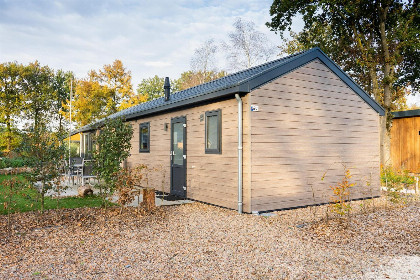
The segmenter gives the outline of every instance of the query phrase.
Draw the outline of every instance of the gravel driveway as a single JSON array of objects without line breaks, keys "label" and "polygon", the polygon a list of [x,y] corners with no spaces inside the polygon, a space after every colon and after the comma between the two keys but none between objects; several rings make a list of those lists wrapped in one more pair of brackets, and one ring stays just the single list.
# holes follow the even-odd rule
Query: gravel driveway
[{"label": "gravel driveway", "polygon": [[319,220],[325,210],[324,206],[277,212],[271,217],[238,214],[234,211],[198,203],[158,208],[152,213],[141,215],[130,209],[119,216],[119,209],[108,210],[106,216],[103,209],[85,209],[50,211],[36,224],[36,214],[30,213],[13,215],[15,226],[11,235],[5,231],[6,217],[0,216],[0,279],[7,279],[411,279],[420,278],[420,206],[418,202],[405,207],[382,207],[374,212],[355,213],[348,224],[335,219],[327,222]]}]

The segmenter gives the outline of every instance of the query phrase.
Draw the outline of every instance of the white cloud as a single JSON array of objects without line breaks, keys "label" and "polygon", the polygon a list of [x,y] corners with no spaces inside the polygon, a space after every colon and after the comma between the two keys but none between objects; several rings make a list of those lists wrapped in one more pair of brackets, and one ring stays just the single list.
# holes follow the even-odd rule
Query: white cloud
[{"label": "white cloud", "polygon": [[407,97],[407,103],[412,105],[419,106],[420,106],[420,95],[418,94],[414,95],[412,94]]},{"label": "white cloud", "polygon": [[165,67],[172,66],[172,64],[167,62],[161,61],[151,61],[143,63],[147,66],[156,67],[160,68]]},{"label": "white cloud", "polygon": [[106,1],[102,0],[90,1],[79,0],[55,1],[10,1],[0,0],[0,62],[11,61],[26,63],[36,60],[55,69],[72,70],[80,78],[85,77],[89,70],[101,68],[105,64],[110,64],[116,59],[121,59],[127,69],[131,70],[135,87],[141,79],[157,75],[162,76],[179,77],[180,73],[189,69],[190,60],[194,50],[210,37],[218,41],[225,40],[227,33],[233,29],[232,24],[237,17],[255,22],[259,30],[264,31],[275,44],[280,44],[280,38],[263,25],[269,20],[269,9],[272,1],[246,0],[180,1],[161,0],[149,1]]}]

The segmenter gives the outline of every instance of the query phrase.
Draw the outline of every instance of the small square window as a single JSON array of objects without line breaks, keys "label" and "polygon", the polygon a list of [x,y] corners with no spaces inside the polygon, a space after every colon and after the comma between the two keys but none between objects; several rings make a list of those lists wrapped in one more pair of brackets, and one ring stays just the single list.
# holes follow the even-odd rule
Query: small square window
[{"label": "small square window", "polygon": [[205,113],[205,154],[221,154],[221,110],[210,111]]},{"label": "small square window", "polygon": [[146,123],[141,123],[139,126],[139,152],[150,152],[150,123],[148,122]]}]

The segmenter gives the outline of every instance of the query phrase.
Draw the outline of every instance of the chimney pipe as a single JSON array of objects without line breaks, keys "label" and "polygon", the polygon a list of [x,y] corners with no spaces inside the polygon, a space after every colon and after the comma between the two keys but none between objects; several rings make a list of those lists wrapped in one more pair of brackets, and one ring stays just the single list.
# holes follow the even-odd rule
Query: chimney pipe
[{"label": "chimney pipe", "polygon": [[168,101],[170,98],[170,84],[169,77],[167,77],[165,78],[164,87],[164,91],[165,101]]}]

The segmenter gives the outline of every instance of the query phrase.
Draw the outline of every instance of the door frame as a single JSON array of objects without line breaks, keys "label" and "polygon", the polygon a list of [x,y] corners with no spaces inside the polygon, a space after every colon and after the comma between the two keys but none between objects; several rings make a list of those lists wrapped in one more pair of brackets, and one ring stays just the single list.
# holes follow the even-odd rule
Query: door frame
[{"label": "door frame", "polygon": [[173,154],[172,156],[173,150],[172,151],[173,146],[173,123],[177,123],[180,122],[182,123],[184,127],[183,132],[183,150],[185,157],[183,157],[184,175],[185,180],[184,183],[185,188],[184,193],[181,197],[186,198],[187,196],[187,142],[187,119],[185,115],[184,116],[180,116],[172,118],[171,119],[171,124],[170,131],[171,135],[170,140],[170,194],[173,195],[179,196],[178,194],[174,194],[173,187],[173,166],[172,168],[173,160]]}]

